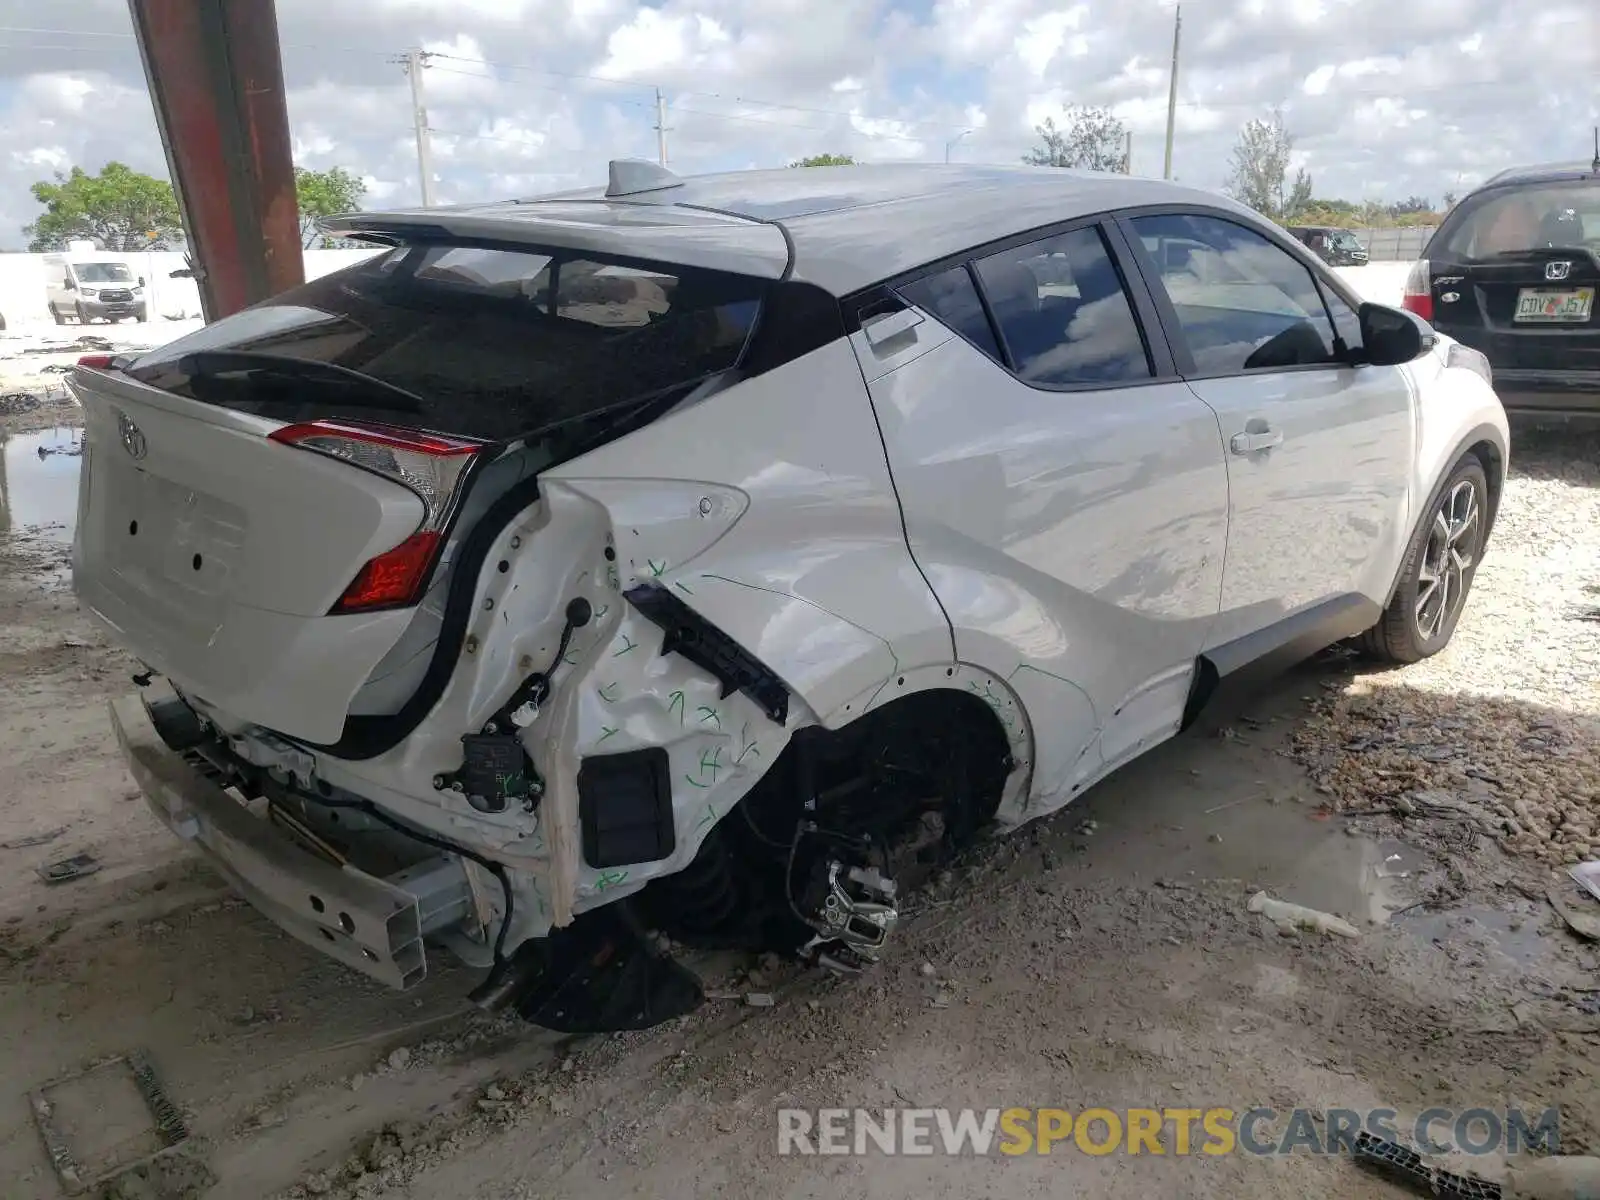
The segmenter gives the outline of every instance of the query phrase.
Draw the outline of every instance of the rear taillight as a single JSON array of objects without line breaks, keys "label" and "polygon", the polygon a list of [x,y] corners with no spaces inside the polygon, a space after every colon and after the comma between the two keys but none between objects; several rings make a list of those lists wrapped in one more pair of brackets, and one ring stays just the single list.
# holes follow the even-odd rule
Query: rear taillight
[{"label": "rear taillight", "polygon": [[1408,274],[1404,286],[1403,307],[1431,322],[1434,314],[1430,265],[1428,260],[1422,259],[1415,263]]},{"label": "rear taillight", "polygon": [[269,435],[270,440],[324,455],[374,473],[408,488],[423,501],[425,516],[418,530],[397,546],[365,563],[331,610],[335,614],[411,606],[421,598],[442,549],[445,530],[460,495],[466,473],[482,446],[479,442],[373,423],[326,420],[284,426]]},{"label": "rear taillight", "polygon": [[109,370],[113,367],[116,356],[109,354],[92,354],[81,356],[77,361],[76,365],[84,368],[96,370]]},{"label": "rear taillight", "polygon": [[331,610],[333,615],[410,605],[419,597],[436,561],[442,538],[440,532],[429,531],[413,534],[393,549],[368,561]]}]

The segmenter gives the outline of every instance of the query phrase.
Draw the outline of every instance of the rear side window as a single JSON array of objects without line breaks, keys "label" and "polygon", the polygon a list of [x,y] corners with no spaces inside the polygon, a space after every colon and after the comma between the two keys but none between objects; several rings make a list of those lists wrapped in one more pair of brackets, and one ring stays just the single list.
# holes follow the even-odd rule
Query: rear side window
[{"label": "rear side window", "polygon": [[1453,213],[1439,235],[1437,248],[1429,250],[1434,257],[1464,262],[1510,256],[1550,248],[1600,251],[1600,182],[1534,185],[1490,192],[1468,199]]},{"label": "rear side window", "polygon": [[1097,228],[1083,228],[1006,250],[977,261],[974,266],[1016,374],[1026,382],[1043,386],[1105,386],[1151,378],[1153,370],[1125,287]]},{"label": "rear side window", "polygon": [[998,362],[1003,362],[1003,356],[999,348],[968,268],[963,265],[916,281],[900,288],[901,295],[912,304],[932,314]]},{"label": "rear side window", "polygon": [[1218,374],[1335,363],[1333,328],[1316,282],[1306,264],[1258,233],[1232,221],[1203,215],[1170,214],[1132,218],[1131,222],[1143,246],[1153,260],[1199,374]]},{"label": "rear side window", "polygon": [[637,398],[684,388],[738,365],[766,296],[768,281],[715,272],[542,251],[453,246],[403,246],[282,294],[139,358],[127,371],[142,382],[202,401],[289,422],[334,416],[375,420],[487,440],[509,439]]}]

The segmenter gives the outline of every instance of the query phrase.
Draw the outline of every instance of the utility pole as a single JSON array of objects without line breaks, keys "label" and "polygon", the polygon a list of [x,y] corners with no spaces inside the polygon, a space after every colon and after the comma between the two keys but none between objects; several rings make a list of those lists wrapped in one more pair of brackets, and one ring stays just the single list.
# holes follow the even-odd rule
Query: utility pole
[{"label": "utility pole", "polygon": [[402,61],[410,82],[412,97],[414,126],[417,149],[421,203],[423,207],[431,207],[433,203],[433,175],[430,136],[427,120],[424,96],[423,70],[430,55],[419,49],[410,49]]},{"label": "utility pole", "polygon": [[944,160],[947,164],[951,162],[951,156],[954,146],[974,131],[971,129],[965,129],[959,133],[953,138],[946,142],[945,149]]},{"label": "utility pole", "polygon": [[664,98],[661,90],[658,86],[655,90],[655,99],[657,118],[655,128],[658,134],[658,164],[665,167],[668,159],[666,135],[668,131],[665,121],[665,115],[666,111]]},{"label": "utility pole", "polygon": [[1181,23],[1181,4],[1175,9],[1175,19],[1170,77],[1163,175],[1163,179],[1171,179],[1175,125],[1175,113],[1177,101]]},{"label": "utility pole", "polygon": [[1133,133],[1131,129],[1126,131],[1125,136],[1125,152],[1123,169],[1123,173],[1131,176]]}]

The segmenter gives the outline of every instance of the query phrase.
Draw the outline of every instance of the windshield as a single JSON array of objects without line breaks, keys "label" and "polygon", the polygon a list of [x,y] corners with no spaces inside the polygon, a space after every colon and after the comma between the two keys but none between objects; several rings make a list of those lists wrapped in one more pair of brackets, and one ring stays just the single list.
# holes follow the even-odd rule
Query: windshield
[{"label": "windshield", "polygon": [[291,422],[333,416],[378,420],[487,440],[504,440],[601,410],[622,400],[692,384],[738,364],[766,292],[766,281],[684,267],[615,261],[573,252],[447,246],[403,246],[285,293],[140,357],[127,372],[146,383],[209,403]]},{"label": "windshield", "polygon": [[73,269],[79,281],[85,283],[96,283],[131,282],[133,278],[132,272],[126,264],[119,262],[75,263]]},{"label": "windshield", "polygon": [[1600,182],[1537,185],[1489,193],[1462,207],[1459,217],[1445,229],[1439,256],[1460,261],[1498,257],[1543,249],[1600,250]]},{"label": "windshield", "polygon": [[1355,235],[1347,231],[1338,231],[1331,235],[1330,241],[1334,246],[1344,249],[1360,249],[1361,245]]}]

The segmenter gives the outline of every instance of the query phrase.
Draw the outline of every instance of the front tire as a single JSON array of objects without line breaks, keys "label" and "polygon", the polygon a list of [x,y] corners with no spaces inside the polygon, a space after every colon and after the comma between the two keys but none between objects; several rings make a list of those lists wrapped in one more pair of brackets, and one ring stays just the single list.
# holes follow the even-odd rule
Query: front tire
[{"label": "front tire", "polygon": [[1381,619],[1358,639],[1359,648],[1372,657],[1398,664],[1414,663],[1437,653],[1448,644],[1461,615],[1485,542],[1488,512],[1487,478],[1479,459],[1469,454],[1457,463],[1416,528],[1407,550],[1399,587]]},{"label": "front tire", "polygon": [[80,325],[86,325],[90,322],[86,315],[84,307],[81,302],[75,305],[75,313],[77,321]]},{"label": "front tire", "polygon": [[50,304],[50,314],[54,322],[58,326],[66,325],[66,318],[54,304]]}]

